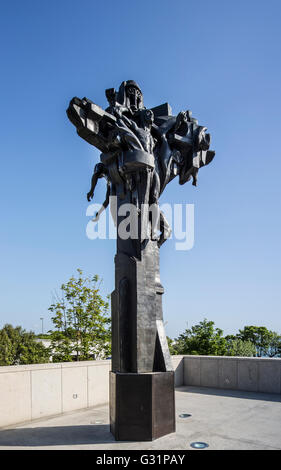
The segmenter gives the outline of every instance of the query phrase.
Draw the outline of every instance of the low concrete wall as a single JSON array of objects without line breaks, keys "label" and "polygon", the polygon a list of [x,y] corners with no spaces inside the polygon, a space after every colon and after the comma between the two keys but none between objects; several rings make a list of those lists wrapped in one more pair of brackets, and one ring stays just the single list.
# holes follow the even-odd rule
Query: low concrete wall
[{"label": "low concrete wall", "polygon": [[[109,401],[109,372],[111,368],[111,360],[103,361],[90,361],[63,363],[55,363],[21,366],[12,366],[0,367],[0,427],[7,426],[80,409],[101,405]],[[175,370],[175,386],[183,385],[183,356],[176,356],[171,359]]]},{"label": "low concrete wall", "polygon": [[108,376],[112,361],[106,360],[104,361],[89,361],[74,363],[61,363],[0,367],[0,427],[67,412],[99,405],[108,402],[109,386]]},{"label": "low concrete wall", "polygon": [[172,356],[172,363],[175,373],[175,387],[178,387],[184,385],[184,362],[183,360],[185,356],[179,355],[177,356]]},{"label": "low concrete wall", "polygon": [[[0,427],[8,426],[45,417],[100,405],[109,402],[109,372],[111,368],[111,361],[93,361],[16,366],[0,367]],[[173,356],[172,361],[175,372],[175,386],[189,385],[261,392],[276,393],[281,393],[280,383],[281,371],[281,359],[245,358],[209,356]]]},{"label": "low concrete wall", "polygon": [[183,381],[184,385],[188,385],[226,389],[271,393],[281,393],[281,359],[275,358],[226,357],[227,356],[184,356],[183,365]]}]

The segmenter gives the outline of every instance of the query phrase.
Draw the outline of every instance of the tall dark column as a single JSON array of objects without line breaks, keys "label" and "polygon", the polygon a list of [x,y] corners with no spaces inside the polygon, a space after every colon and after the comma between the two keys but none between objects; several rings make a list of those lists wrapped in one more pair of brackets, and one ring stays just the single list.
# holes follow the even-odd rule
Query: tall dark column
[{"label": "tall dark column", "polygon": [[[160,283],[159,262],[159,248],[156,240],[152,240],[150,236],[144,238],[146,234],[151,232],[151,224],[148,211],[144,210],[142,214],[131,214],[131,223],[129,227],[136,238],[129,238],[125,240],[118,229],[122,223],[126,222],[126,216],[117,217],[117,253],[115,257],[115,289],[112,295],[112,371],[110,375],[110,416],[111,430],[117,440],[150,440],[175,431],[174,394],[174,374],[163,324],[162,302],[163,288]],[[124,204],[132,203],[132,198],[137,207],[148,203],[151,174],[143,171],[138,178],[134,173],[129,176],[136,182],[135,192],[118,201],[119,208]]]}]

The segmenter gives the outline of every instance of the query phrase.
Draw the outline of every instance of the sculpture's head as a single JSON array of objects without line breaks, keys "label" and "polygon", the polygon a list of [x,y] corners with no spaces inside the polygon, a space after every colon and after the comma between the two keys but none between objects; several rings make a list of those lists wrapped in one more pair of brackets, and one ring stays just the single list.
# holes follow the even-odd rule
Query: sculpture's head
[{"label": "sculpture's head", "polygon": [[143,108],[143,97],[142,92],[140,88],[136,82],[132,80],[129,80],[125,82],[125,93],[127,101],[127,105],[132,111],[136,111],[141,108]]}]

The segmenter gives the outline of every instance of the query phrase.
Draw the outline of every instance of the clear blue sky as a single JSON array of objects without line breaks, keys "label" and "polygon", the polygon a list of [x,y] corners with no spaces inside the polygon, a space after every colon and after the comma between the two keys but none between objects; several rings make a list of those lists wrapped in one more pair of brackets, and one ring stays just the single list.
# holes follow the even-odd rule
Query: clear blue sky
[{"label": "clear blue sky", "polygon": [[[185,252],[176,251],[171,239],[161,248],[161,279],[165,289],[163,301],[167,335],[174,337],[206,316],[227,334],[236,332],[245,325],[262,325],[281,333],[280,306],[280,181],[281,159],[280,140],[281,4],[279,0],[194,1],[186,0],[99,1],[95,0],[23,1],[2,2],[0,23],[1,65],[1,141],[1,245],[0,328],[7,322],[40,332],[40,317],[44,317],[44,331],[52,326],[47,308],[52,301],[52,293],[80,267],[87,274],[99,274],[103,279],[103,293],[110,293],[114,287],[115,240],[89,240],[86,236],[86,197],[94,163],[98,161],[99,152],[77,136],[65,113],[70,98],[87,96],[101,106],[106,107],[105,88],[118,87],[123,80],[134,79],[142,86],[146,108],[169,101],[174,113],[188,108],[210,132],[216,156],[211,165],[200,170],[197,189],[189,183],[182,187],[174,180],[167,188],[160,203],[193,203],[195,207],[195,244],[193,249]],[[96,190],[96,201],[102,203],[105,189],[101,183]]]}]

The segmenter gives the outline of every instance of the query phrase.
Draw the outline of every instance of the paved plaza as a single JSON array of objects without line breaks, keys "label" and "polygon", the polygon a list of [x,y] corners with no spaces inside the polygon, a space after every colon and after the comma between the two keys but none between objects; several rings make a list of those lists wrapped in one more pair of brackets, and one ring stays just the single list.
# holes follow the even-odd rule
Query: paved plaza
[{"label": "paved plaza", "polygon": [[[109,409],[106,405],[18,425],[0,430],[0,450],[14,449],[89,450],[192,450],[190,443],[199,441],[208,443],[208,450],[281,450],[281,395],[215,389],[200,387],[183,386],[176,389],[176,432],[151,442],[115,442],[109,430]],[[184,418],[179,415],[191,415]]]}]

